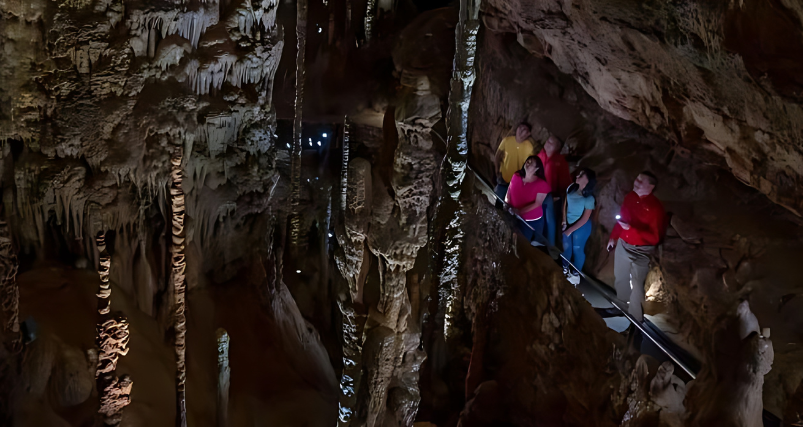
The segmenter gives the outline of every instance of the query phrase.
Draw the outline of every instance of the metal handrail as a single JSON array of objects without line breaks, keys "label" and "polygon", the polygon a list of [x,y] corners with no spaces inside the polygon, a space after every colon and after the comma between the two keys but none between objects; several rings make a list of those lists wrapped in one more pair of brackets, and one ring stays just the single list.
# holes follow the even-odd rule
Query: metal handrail
[{"label": "metal handrail", "polygon": [[[692,379],[696,379],[696,372],[691,368],[673,351],[649,330],[645,327],[645,323],[636,319],[628,312],[627,307],[621,307],[618,300],[611,298],[598,281],[582,272],[561,254],[560,258],[573,269],[604,298],[614,307],[622,313],[643,335],[648,337],[662,352],[689,375]],[[472,168],[467,165],[467,168],[472,171],[477,179],[489,189],[496,199],[506,204],[495,192],[490,184]],[[524,222],[524,224],[532,230],[534,230],[531,226],[518,215],[508,212],[511,215]],[[557,249],[548,245],[548,250],[552,248]]]}]

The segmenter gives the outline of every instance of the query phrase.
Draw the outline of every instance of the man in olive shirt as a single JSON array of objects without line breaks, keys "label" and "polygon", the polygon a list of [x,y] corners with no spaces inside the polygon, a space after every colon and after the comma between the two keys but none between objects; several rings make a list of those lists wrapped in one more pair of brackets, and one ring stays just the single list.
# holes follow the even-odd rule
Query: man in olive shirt
[{"label": "man in olive shirt", "polygon": [[[522,122],[517,127],[515,136],[509,136],[503,139],[499,145],[494,159],[495,167],[497,174],[496,178],[497,184],[494,190],[499,199],[504,200],[509,186],[510,180],[514,173],[520,170],[527,158],[536,154],[535,148],[535,144],[531,137],[531,128],[528,123]],[[496,205],[501,206],[502,202],[498,199]]]}]

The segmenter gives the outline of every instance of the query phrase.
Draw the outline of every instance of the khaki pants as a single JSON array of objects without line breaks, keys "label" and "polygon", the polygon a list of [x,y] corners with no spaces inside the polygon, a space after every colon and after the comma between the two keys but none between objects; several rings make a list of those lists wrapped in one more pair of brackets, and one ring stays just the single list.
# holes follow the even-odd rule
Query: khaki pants
[{"label": "khaki pants", "polygon": [[650,256],[655,250],[655,246],[637,246],[631,245],[619,239],[616,246],[614,263],[615,285],[618,299],[624,302],[629,302],[629,313],[639,321],[643,320],[643,314],[642,303],[645,297],[644,284],[649,268]]}]

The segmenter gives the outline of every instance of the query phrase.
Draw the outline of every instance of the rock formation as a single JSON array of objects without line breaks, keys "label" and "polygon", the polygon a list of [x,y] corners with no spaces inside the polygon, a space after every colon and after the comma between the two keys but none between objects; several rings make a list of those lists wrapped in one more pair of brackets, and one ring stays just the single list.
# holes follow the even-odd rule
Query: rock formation
[{"label": "rock formation", "polygon": [[[0,0],[0,183],[5,223],[0,222],[0,291],[4,315],[0,353],[0,425],[90,425],[99,408],[104,423],[156,426],[184,425],[529,425],[638,426],[759,425],[763,409],[793,425],[803,418],[802,300],[796,267],[803,252],[798,184],[803,180],[801,71],[803,9],[791,0],[636,2],[499,0],[447,2],[439,0],[284,2],[276,0],[133,1],[107,0]],[[656,252],[647,281],[647,318],[703,367],[692,383],[676,367],[642,354],[600,320],[578,290],[565,281],[551,258],[517,238],[510,218],[493,207],[487,189],[465,167],[490,178],[496,145],[522,118],[531,122],[537,141],[552,133],[564,140],[570,167],[593,167],[599,180],[585,272],[610,284],[612,256],[603,249],[619,206],[638,172],[649,168],[660,178],[657,193],[670,215],[667,237]],[[301,146],[301,134],[320,127],[333,134],[318,148]],[[285,38],[298,49],[283,54]]]},{"label": "rock formation", "polygon": [[296,37],[297,41],[295,91],[295,107],[293,125],[293,136],[292,141],[290,189],[291,223],[290,238],[294,251],[300,242],[302,220],[298,211],[301,187],[302,127],[305,74],[305,60],[307,16],[307,0],[301,0],[296,3],[297,12],[296,17]]},{"label": "rock formation", "polygon": [[12,238],[7,221],[0,220],[0,303],[2,306],[2,316],[4,334],[9,341],[8,343],[12,349],[19,349],[21,345],[21,340],[19,322],[19,291],[16,278],[18,263],[16,252],[13,246]]},{"label": "rock formation", "polygon": [[626,5],[611,1],[545,2],[488,0],[484,24],[491,30],[516,34],[519,42],[534,55],[549,58],[563,73],[574,76],[585,90],[603,109],[666,138],[676,152],[690,151],[693,155],[729,170],[741,181],[756,188],[778,203],[799,215],[803,214],[803,205],[795,195],[801,178],[801,154],[796,145],[803,131],[803,112],[801,108],[799,67],[780,65],[793,62],[803,50],[800,31],[802,17],[799,5],[792,1],[712,3],[693,0],[653,7],[637,3]]},{"label": "rock formation", "polygon": [[216,332],[217,338],[218,358],[217,405],[217,427],[228,427],[228,409],[229,401],[230,379],[229,351],[230,341],[228,333],[224,329],[220,328]]},{"label": "rock formation", "polygon": [[131,401],[130,395],[133,383],[129,375],[124,375],[119,379],[115,374],[119,358],[128,354],[130,335],[128,321],[121,312],[110,316],[111,300],[111,289],[109,281],[111,258],[106,249],[105,232],[100,232],[96,239],[99,256],[98,274],[100,281],[97,295],[99,319],[97,329],[96,343],[98,347],[97,360],[97,368],[95,374],[99,395],[100,407],[98,411],[104,424],[115,426],[120,424],[122,420],[122,411]]},{"label": "rock formation", "polygon": [[171,158],[171,172],[172,182],[170,186],[171,214],[172,220],[171,225],[171,269],[170,282],[173,293],[174,307],[174,326],[175,340],[176,372],[177,426],[185,427],[187,423],[186,416],[186,367],[185,363],[186,353],[186,279],[185,275],[186,261],[184,250],[184,228],[185,212],[184,193],[182,187],[182,154],[180,146]]}]

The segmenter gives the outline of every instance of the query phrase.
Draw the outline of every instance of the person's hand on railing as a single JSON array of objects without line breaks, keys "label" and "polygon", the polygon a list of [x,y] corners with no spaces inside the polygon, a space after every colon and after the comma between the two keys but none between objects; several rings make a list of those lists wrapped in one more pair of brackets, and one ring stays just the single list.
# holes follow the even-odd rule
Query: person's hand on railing
[{"label": "person's hand on railing", "polygon": [[607,251],[609,251],[613,249],[615,247],[616,243],[613,239],[609,239],[607,246]]}]

